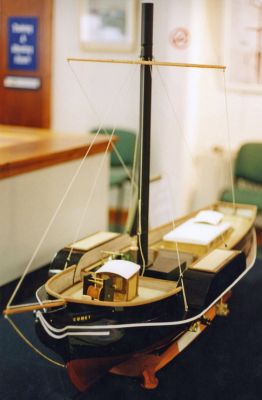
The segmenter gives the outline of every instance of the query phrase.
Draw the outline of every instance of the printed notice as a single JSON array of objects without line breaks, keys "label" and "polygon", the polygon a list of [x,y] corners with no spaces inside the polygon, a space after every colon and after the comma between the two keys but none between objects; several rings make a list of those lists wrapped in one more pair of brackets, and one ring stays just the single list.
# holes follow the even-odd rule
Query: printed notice
[{"label": "printed notice", "polygon": [[38,19],[35,17],[10,17],[8,20],[8,66],[9,70],[37,70],[37,59],[36,55],[37,51],[37,29]]}]

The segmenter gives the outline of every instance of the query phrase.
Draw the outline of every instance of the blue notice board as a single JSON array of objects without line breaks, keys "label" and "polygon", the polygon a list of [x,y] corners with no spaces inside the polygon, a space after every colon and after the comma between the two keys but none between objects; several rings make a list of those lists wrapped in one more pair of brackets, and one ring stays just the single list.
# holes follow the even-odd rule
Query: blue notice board
[{"label": "blue notice board", "polygon": [[8,66],[9,70],[28,70],[32,71],[37,69],[37,36],[38,18],[34,17],[8,17]]}]

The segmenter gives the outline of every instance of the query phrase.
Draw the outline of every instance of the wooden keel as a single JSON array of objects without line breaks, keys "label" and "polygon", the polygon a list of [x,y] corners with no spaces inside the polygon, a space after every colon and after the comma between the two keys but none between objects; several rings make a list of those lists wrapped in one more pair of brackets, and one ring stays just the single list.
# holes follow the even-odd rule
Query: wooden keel
[{"label": "wooden keel", "polygon": [[87,390],[107,373],[113,366],[122,362],[126,359],[123,355],[118,357],[110,357],[83,359],[73,360],[68,362],[66,366],[69,378],[72,384],[81,392],[83,392]]}]

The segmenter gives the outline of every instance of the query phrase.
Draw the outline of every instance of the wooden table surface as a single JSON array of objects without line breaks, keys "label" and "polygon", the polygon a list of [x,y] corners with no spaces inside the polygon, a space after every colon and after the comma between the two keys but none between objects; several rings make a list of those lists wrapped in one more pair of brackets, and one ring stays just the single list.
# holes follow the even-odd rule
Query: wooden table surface
[{"label": "wooden table surface", "polygon": [[[94,138],[94,135],[88,134],[83,135],[77,134],[65,134],[57,133],[49,130],[21,127],[23,128],[0,125],[0,179],[9,177],[62,163],[78,159],[84,157],[88,149]],[[108,137],[104,135],[98,135],[87,156],[105,152],[108,142]]]}]

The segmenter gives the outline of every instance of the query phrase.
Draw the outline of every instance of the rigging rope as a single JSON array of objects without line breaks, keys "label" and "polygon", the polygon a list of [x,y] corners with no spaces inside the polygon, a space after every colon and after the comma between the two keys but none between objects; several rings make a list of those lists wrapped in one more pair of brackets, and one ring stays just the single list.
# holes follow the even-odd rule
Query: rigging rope
[{"label": "rigging rope", "polygon": [[[92,198],[100,175],[110,146],[113,135],[113,131],[112,133],[109,140],[104,154],[101,162],[99,166],[98,171],[96,175],[87,200],[86,204],[76,231],[74,243],[75,243],[79,236],[86,214]],[[73,245],[71,248],[64,268],[66,268],[66,265],[70,259],[74,248]],[[76,271],[76,267],[73,276],[73,285],[74,283],[75,275]]]},{"label": "rigging rope", "polygon": [[235,194],[234,177],[233,173],[232,156],[231,137],[230,125],[229,120],[229,112],[228,103],[227,88],[226,83],[225,70],[223,71],[224,91],[224,96],[226,115],[227,136],[228,144],[228,152],[227,152],[230,171],[230,176],[232,195],[233,205],[235,209]]},{"label": "rigging rope", "polygon": [[44,241],[58,214],[67,197],[67,196],[71,189],[87,157],[96,139],[97,135],[95,135],[84,156],[71,179],[67,188],[49,222],[32,255],[25,269],[14,290],[14,291],[9,300],[6,307],[8,308],[11,304],[15,297],[19,289],[35,258]]},{"label": "rigging rope", "polygon": [[[182,127],[178,118],[175,110],[171,101],[170,96],[161,74],[158,67],[156,67],[160,80],[161,83],[167,98],[171,106],[173,113],[178,125],[181,134],[188,148],[191,155],[192,160],[193,158],[189,146],[185,137],[183,133]],[[188,306],[186,293],[183,278],[183,272],[181,266],[181,262],[180,255],[177,242],[175,242],[176,251],[178,262],[179,273],[179,277],[178,284],[180,280],[181,282],[182,292],[184,304],[185,311],[188,311]],[[173,227],[173,231],[176,227],[173,207],[170,208],[171,219]],[[173,197],[171,191],[169,191],[169,196],[170,196],[172,200],[172,204],[174,204]],[[151,73],[151,77],[153,78],[152,75],[152,65],[150,69]],[[171,187],[171,184],[167,186]]]},{"label": "rigging rope", "polygon": [[[79,233],[87,211],[90,202],[97,184],[98,178],[100,174],[106,158],[106,155],[108,152],[110,144],[112,144],[113,149],[115,152],[127,175],[131,178],[130,173],[127,167],[124,162],[124,161],[116,147],[112,141],[112,139],[116,129],[116,124],[112,124],[114,125],[113,131],[109,134],[109,139],[107,147],[102,160],[99,166],[98,172],[97,174],[89,196],[87,200],[87,203],[79,223],[76,233],[74,243],[78,239]],[[132,70],[132,78],[131,73],[127,74],[131,76],[126,77],[119,90],[115,95],[115,98],[111,101],[110,106],[105,114],[104,119],[106,115],[115,104],[116,102],[116,98],[120,96],[126,85],[129,79],[133,79],[135,75],[135,71]],[[69,62],[69,65],[80,87],[93,111],[96,116],[98,115],[89,98],[86,92],[80,82],[75,72]],[[106,129],[107,128],[103,128],[103,122],[101,122],[96,133],[97,136],[102,130],[108,133]],[[64,267],[65,269],[70,259],[74,248],[72,245]],[[75,269],[73,276],[73,282],[74,282],[76,270]]]},{"label": "rigging rope", "polygon": [[101,162],[99,166],[98,171],[96,175],[92,186],[90,192],[89,196],[87,200],[85,208],[80,220],[80,222],[77,229],[74,242],[78,239],[81,228],[88,209],[88,207],[93,196],[95,188],[102,170],[102,168],[104,165],[105,160],[110,146],[113,135],[113,132],[109,140],[104,154]]},{"label": "rigging rope", "polygon": [[[33,253],[29,261],[12,294],[7,304],[6,309],[10,306],[22,284],[24,280],[42,245],[53,224],[69,193],[84,164],[85,161],[94,144],[99,133],[101,129],[101,127],[94,135],[93,139],[88,147],[86,152],[69,183],[69,184],[64,193],[48,224]],[[92,104],[89,99],[86,93],[80,83],[80,82],[69,62],[69,65],[79,84],[89,103],[89,106],[92,107]],[[121,87],[117,95],[123,90],[125,83],[126,85],[127,78],[126,78],[122,88]],[[111,101],[110,107],[115,103]],[[107,112],[111,110],[109,109]]]},{"label": "rigging rope", "polygon": [[128,212],[128,216],[125,228],[126,233],[131,233],[134,224],[134,220],[136,217],[137,206],[138,198],[138,185],[136,181],[136,174],[138,170],[138,150],[139,136],[140,138],[139,131],[136,136],[133,160],[131,179],[131,184],[130,182],[131,190],[131,195],[129,201]]},{"label": "rigging rope", "polygon": [[59,362],[46,355],[41,351],[34,346],[24,335],[11,318],[6,315],[5,316],[5,317],[11,325],[15,331],[24,342],[34,351],[43,358],[53,364],[60,367],[65,368],[66,368],[66,365]]},{"label": "rigging rope", "polygon": [[[94,107],[86,91],[82,85],[76,73],[70,63],[70,61],[75,61],[69,59],[68,62],[71,70],[81,90],[85,96],[91,109],[92,109],[95,116],[101,121],[100,117]],[[130,172],[123,159],[117,148],[113,142],[112,144],[113,150],[129,178],[132,182],[132,178]],[[129,78],[130,80],[130,84],[134,78],[136,71],[139,68],[137,67],[131,70],[133,72],[131,77],[126,77],[125,81],[122,88],[120,88],[118,93],[116,93],[115,97],[119,96],[119,94],[123,89]],[[96,133],[99,134],[102,130],[110,135],[112,135],[112,133],[108,133],[106,128],[103,127],[103,123],[99,122],[99,127]],[[116,124],[112,124],[114,125],[113,132],[116,128]],[[114,106],[114,101],[110,103],[110,107],[111,107],[113,103]],[[109,108],[105,115],[105,117],[110,110],[110,108]]]},{"label": "rigging rope", "polygon": [[178,130],[184,141],[188,151],[191,157],[192,162],[194,158],[190,148],[189,144],[185,135],[184,135],[182,126],[177,114],[177,113],[171,100],[171,97],[165,82],[158,66],[156,69],[160,79],[160,82],[163,88],[167,99],[170,106],[176,122],[178,126]]},{"label": "rigging rope", "polygon": [[138,244],[142,260],[142,269],[141,276],[143,276],[145,271],[146,266],[144,253],[143,252],[141,241],[141,230],[142,232],[141,225],[141,199],[139,199],[138,202],[138,221],[139,225],[137,234],[138,240]]},{"label": "rigging rope", "polygon": [[[181,260],[177,241],[175,241],[176,252],[178,260],[179,274],[179,278],[177,283],[178,285],[180,280],[181,282],[182,292],[184,304],[185,311],[188,311],[188,305],[185,287],[184,284],[183,276],[183,272],[181,266]],[[173,207],[170,207],[170,211],[172,224],[173,230],[176,228],[175,218],[174,216]],[[172,201],[171,201],[173,205],[174,203],[173,196],[171,190],[169,190],[169,196],[170,196]],[[168,185],[168,187],[171,187],[171,185]]]},{"label": "rigging rope", "polygon": [[[101,126],[98,131],[94,135],[93,139],[88,147],[86,152],[69,183],[61,199],[50,220],[31,257],[10,298],[7,304],[6,308],[9,308],[22,284],[44,241],[66,199],[73,185],[81,170],[88,155],[92,148],[101,129]],[[20,337],[37,353],[50,362],[59,366],[64,367],[64,365],[60,363],[53,360],[45,355],[32,344],[24,335],[10,318],[7,315],[6,317],[11,325]],[[98,176],[101,171],[112,139],[113,132],[109,139],[107,147],[103,158],[98,168],[99,172],[96,176],[95,183],[97,183]],[[79,224],[77,231],[80,231],[81,226],[85,216],[87,208],[93,194],[95,188],[95,184],[94,184],[87,202],[88,203],[84,211],[84,215]],[[73,69],[71,68],[81,89],[82,89],[86,96],[86,99],[89,100],[79,81]],[[89,101],[89,105],[92,109],[92,103]],[[117,95],[123,90],[124,84],[122,88]],[[111,107],[115,104],[111,102]]]}]

